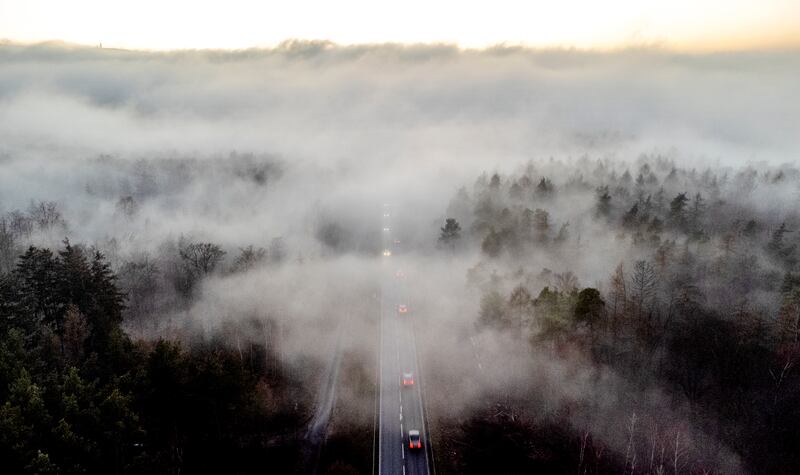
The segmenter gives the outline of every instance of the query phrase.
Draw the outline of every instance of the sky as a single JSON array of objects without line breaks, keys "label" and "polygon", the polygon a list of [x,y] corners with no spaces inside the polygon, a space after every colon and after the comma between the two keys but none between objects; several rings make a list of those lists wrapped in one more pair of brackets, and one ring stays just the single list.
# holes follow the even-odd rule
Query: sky
[{"label": "sky", "polygon": [[406,0],[402,2],[379,0],[297,0],[293,1],[123,0],[0,0],[0,40],[26,43],[56,40],[87,45],[139,49],[183,49],[208,48],[231,49],[274,46],[287,39],[329,40],[339,44],[444,42],[470,48],[506,43],[538,47],[572,47],[592,49],[606,49],[653,45],[683,51],[733,50],[795,47],[800,45],[800,0],[624,0],[588,1],[576,0],[540,1]]}]

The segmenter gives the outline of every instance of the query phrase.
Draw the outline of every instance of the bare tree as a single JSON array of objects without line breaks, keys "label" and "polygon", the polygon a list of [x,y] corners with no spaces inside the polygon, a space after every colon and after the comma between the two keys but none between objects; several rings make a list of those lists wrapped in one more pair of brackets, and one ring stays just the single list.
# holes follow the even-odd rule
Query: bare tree
[{"label": "bare tree", "polygon": [[157,265],[146,253],[137,258],[127,261],[120,267],[119,276],[120,287],[124,290],[128,297],[128,304],[125,310],[127,316],[132,323],[138,323],[139,331],[143,333],[143,325],[147,319],[155,326],[156,320],[156,308],[159,294],[162,290],[160,286],[160,277],[161,273]]},{"label": "bare tree", "polygon": [[226,253],[218,244],[200,242],[196,243],[191,243],[181,242],[179,245],[179,254],[184,263],[192,270],[199,275],[205,275],[214,271],[216,267],[221,261]]},{"label": "bare tree", "polygon": [[11,233],[17,238],[30,236],[33,230],[33,223],[30,217],[18,210],[14,210],[8,214],[9,226]]},{"label": "bare tree", "polygon": [[255,248],[251,245],[241,249],[239,254],[234,261],[232,268],[232,272],[245,272],[252,269],[265,260],[268,252],[262,248]]},{"label": "bare tree", "polygon": [[644,260],[640,260],[635,263],[632,278],[631,276],[630,288],[636,312],[637,320],[641,320],[645,305],[651,298],[654,294],[657,282],[657,275],[655,269],[652,264]]},{"label": "bare tree", "polygon": [[130,218],[134,216],[137,212],[139,208],[138,204],[132,196],[128,195],[120,198],[116,204],[116,208],[119,213],[125,217]]},{"label": "bare tree", "polygon": [[13,269],[16,258],[19,253],[18,245],[11,227],[8,219],[3,216],[0,220],[0,275],[10,272]]},{"label": "bare tree", "polygon": [[565,271],[565,272],[556,274],[554,275],[555,285],[556,289],[560,292],[564,294],[569,294],[578,290],[579,284],[578,280],[574,273],[570,271]]},{"label": "bare tree", "polygon": [[28,213],[32,222],[41,230],[48,230],[58,226],[65,228],[66,224],[55,202],[47,201],[42,201],[38,203],[31,203]]},{"label": "bare tree", "polygon": [[617,337],[618,322],[621,315],[624,315],[627,309],[627,289],[624,272],[624,265],[620,262],[616,268],[611,280],[611,290],[610,299],[612,336]]}]

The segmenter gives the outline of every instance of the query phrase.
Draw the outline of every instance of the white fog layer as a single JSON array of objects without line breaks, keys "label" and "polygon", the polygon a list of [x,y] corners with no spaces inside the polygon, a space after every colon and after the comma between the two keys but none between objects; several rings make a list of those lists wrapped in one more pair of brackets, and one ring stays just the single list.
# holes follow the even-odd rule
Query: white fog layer
[{"label": "white fog layer", "polygon": [[[795,50],[688,55],[650,48],[608,52],[500,47],[472,51],[445,45],[369,45],[344,47],[322,42],[288,42],[275,49],[155,52],[129,51],[53,44],[0,46],[0,279],[30,245],[58,249],[68,243],[103,253],[127,297],[122,327],[137,340],[209,341],[221,335],[243,357],[245,344],[263,345],[312,401],[333,352],[344,354],[333,427],[372,423],[373,393],[366,389],[375,377],[383,274],[403,279],[407,304],[412,316],[433,440],[458,454],[448,441],[468,432],[472,414],[528,421],[566,421],[563,428],[632,473],[658,473],[654,454],[645,470],[645,455],[672,448],[674,460],[660,466],[710,473],[750,473],[755,459],[737,443],[736,431],[718,420],[703,397],[709,376],[689,365],[672,372],[669,358],[697,333],[665,329],[714,314],[727,324],[746,314],[769,327],[785,314],[797,264],[800,186],[800,54]],[[579,293],[602,303],[609,324],[571,320]],[[469,455],[453,455],[450,474],[469,465]],[[448,217],[461,224],[453,241],[445,238]],[[776,408],[784,379],[774,383]],[[723,325],[707,335],[727,334]]]}]

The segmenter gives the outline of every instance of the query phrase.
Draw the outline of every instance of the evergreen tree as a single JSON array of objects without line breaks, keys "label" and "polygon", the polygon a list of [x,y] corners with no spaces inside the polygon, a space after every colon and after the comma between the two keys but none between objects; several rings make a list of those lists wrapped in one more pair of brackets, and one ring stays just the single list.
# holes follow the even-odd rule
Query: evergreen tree
[{"label": "evergreen tree", "polygon": [[623,227],[629,229],[634,229],[638,224],[638,214],[639,210],[638,203],[635,203],[630,210],[626,212],[623,216],[622,223]]},{"label": "evergreen tree", "polygon": [[601,217],[608,217],[611,211],[611,196],[608,191],[608,186],[603,186],[597,189],[597,193],[596,214]]},{"label": "evergreen tree", "polygon": [[437,242],[453,251],[454,251],[461,237],[461,228],[459,223],[454,218],[447,218],[444,227],[440,228],[441,232]]},{"label": "evergreen tree", "polygon": [[577,300],[574,311],[574,317],[576,322],[582,323],[586,323],[590,328],[594,328],[600,321],[605,308],[605,303],[601,297],[599,290],[592,288],[585,288],[578,293]]},{"label": "evergreen tree", "polygon": [[546,177],[542,177],[536,188],[536,195],[541,198],[548,198],[553,194],[555,190],[554,186],[551,181]]},{"label": "evergreen tree", "polygon": [[687,225],[686,208],[687,204],[689,201],[685,193],[680,193],[670,202],[669,217],[669,223],[674,227],[678,229],[685,230]]}]

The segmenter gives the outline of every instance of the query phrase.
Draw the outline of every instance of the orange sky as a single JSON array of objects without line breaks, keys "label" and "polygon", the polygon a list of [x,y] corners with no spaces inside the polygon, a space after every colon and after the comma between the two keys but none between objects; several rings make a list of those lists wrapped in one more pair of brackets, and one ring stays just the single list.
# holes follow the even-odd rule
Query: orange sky
[{"label": "orange sky", "polygon": [[0,0],[0,38],[18,42],[34,42],[50,40],[128,48],[161,49],[192,48],[240,48],[275,45],[288,38],[331,40],[341,44],[387,42],[446,42],[468,47],[480,47],[504,42],[539,47],[613,48],[653,44],[677,50],[721,50],[800,46],[800,0],[673,0],[669,1],[627,0],[586,1],[576,0],[540,1],[405,0],[401,1],[363,0],[286,0],[282,2],[231,0],[213,2],[198,0]]}]

